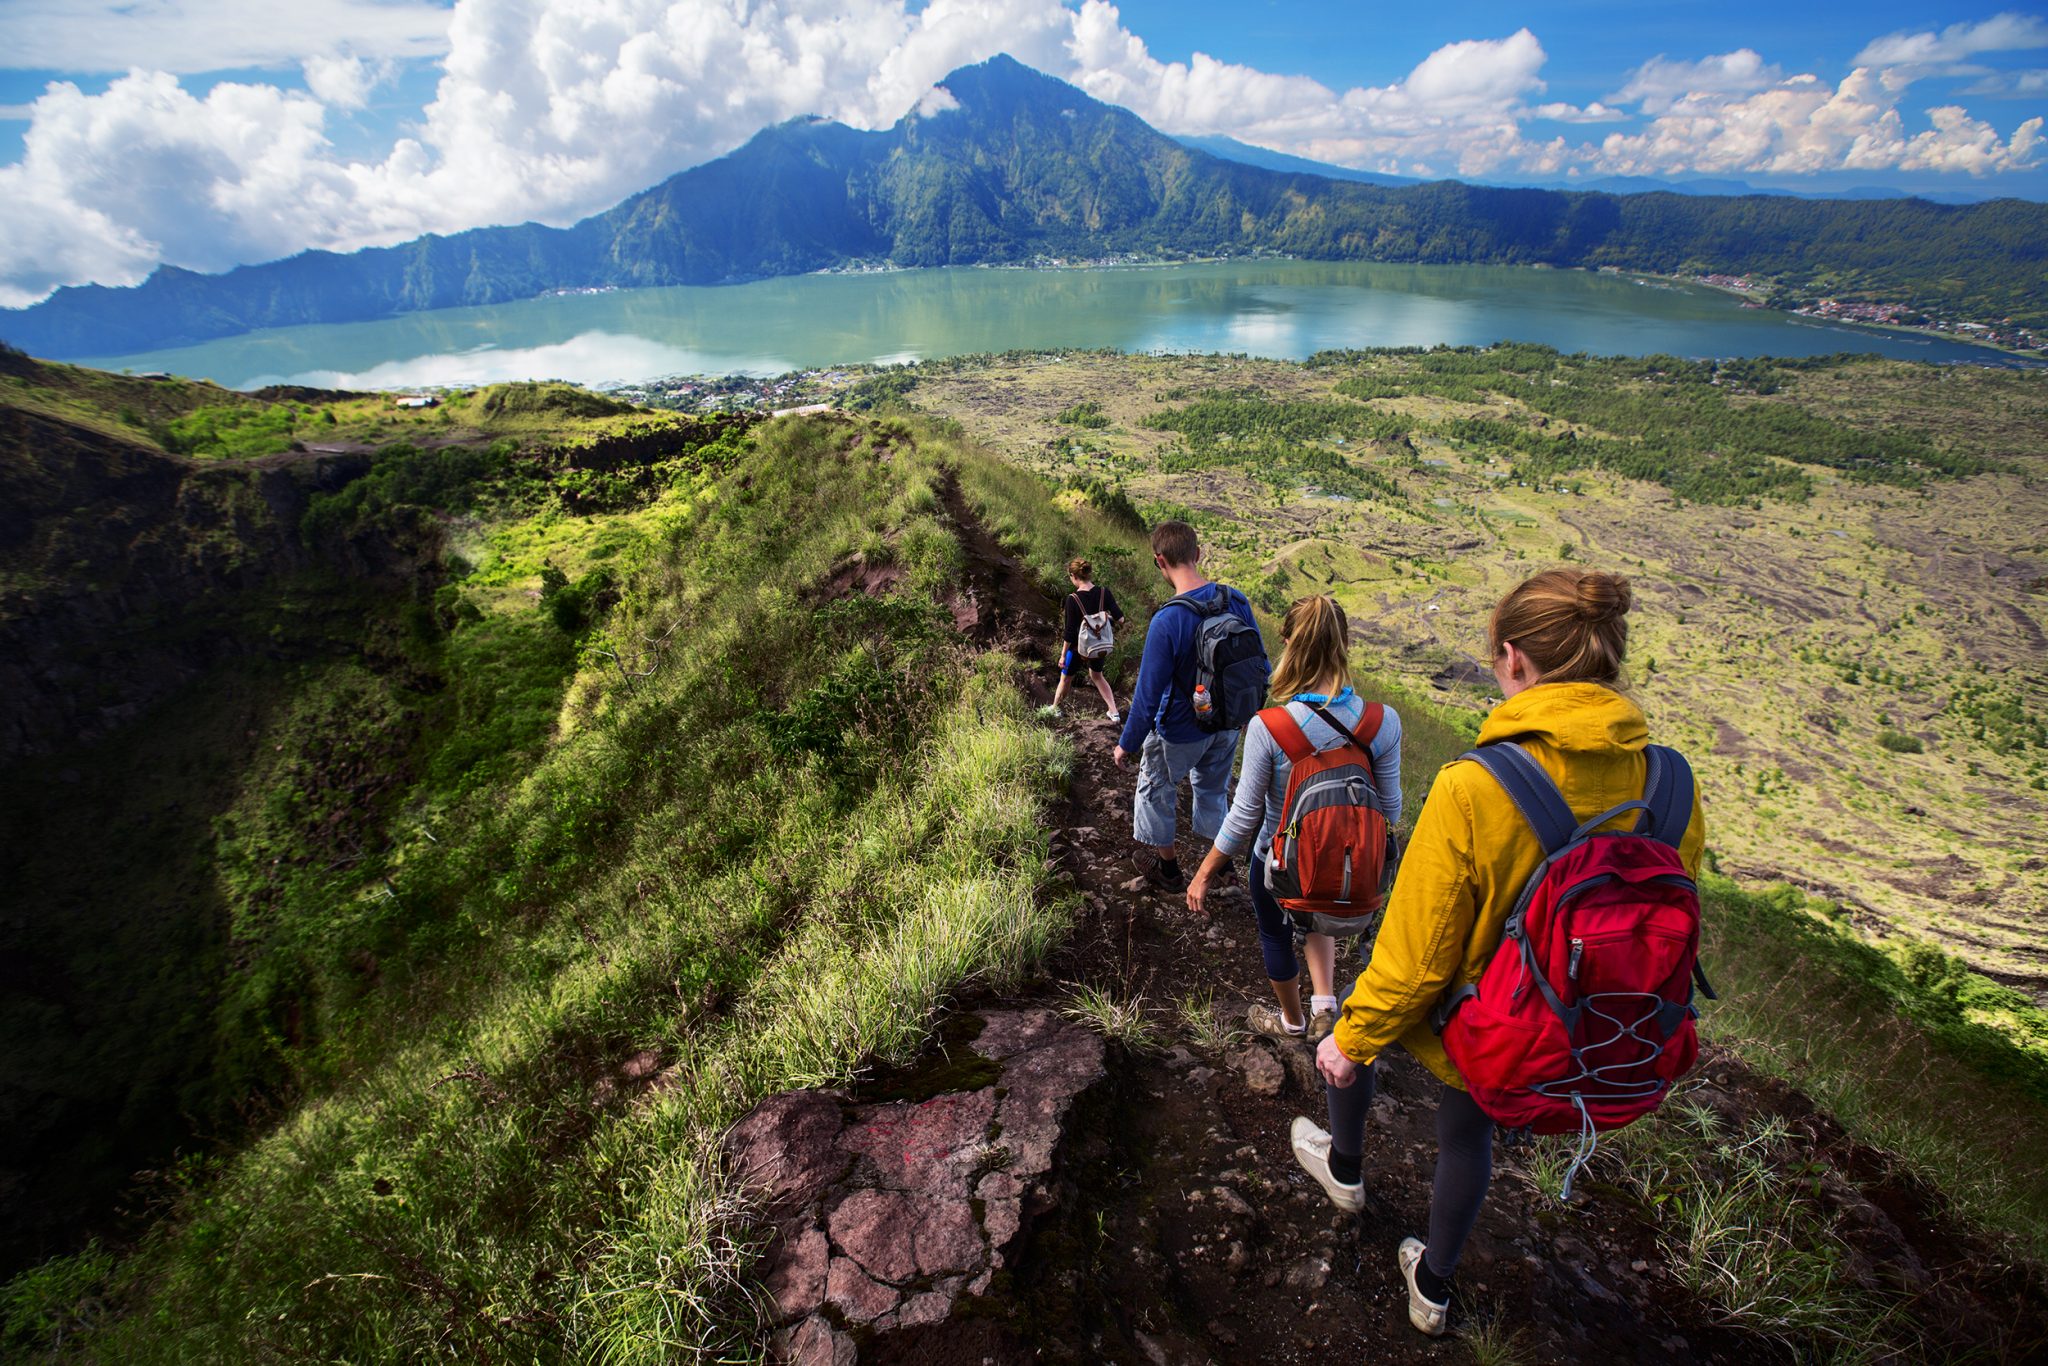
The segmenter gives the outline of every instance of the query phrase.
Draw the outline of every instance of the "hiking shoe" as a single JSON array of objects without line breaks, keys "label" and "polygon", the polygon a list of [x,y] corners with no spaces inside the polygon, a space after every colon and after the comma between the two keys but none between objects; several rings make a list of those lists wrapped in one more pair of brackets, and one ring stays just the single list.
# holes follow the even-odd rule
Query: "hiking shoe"
[{"label": "hiking shoe", "polygon": [[1283,1012],[1266,1004],[1254,1004],[1246,1011],[1246,1025],[1255,1033],[1288,1043],[1298,1044],[1305,1038],[1305,1032],[1301,1029],[1291,1028],[1286,1024]]},{"label": "hiking shoe", "polygon": [[1121,723],[1123,719],[1122,714],[1117,710],[1110,710],[1107,714],[1106,720],[1113,724]]},{"label": "hiking shoe", "polygon": [[1318,1045],[1333,1032],[1338,1018],[1337,1013],[1332,1011],[1321,1011],[1313,1013],[1306,1028],[1306,1040],[1312,1046]]},{"label": "hiking shoe", "polygon": [[1363,1181],[1347,1185],[1336,1180],[1331,1172],[1329,1162],[1331,1139],[1327,1132],[1307,1118],[1298,1116],[1293,1120],[1291,1131],[1293,1153],[1299,1165],[1319,1183],[1333,1204],[1339,1209],[1348,1213],[1358,1213],[1365,1208]]},{"label": "hiking shoe", "polygon": [[1038,719],[1049,722],[1061,719],[1062,713],[1058,707],[1048,704],[1039,707],[1035,713]]},{"label": "hiking shoe", "polygon": [[1175,894],[1184,893],[1187,885],[1185,876],[1179,869],[1177,861],[1170,867],[1150,848],[1141,846],[1132,854],[1132,863],[1144,880],[1154,888]]},{"label": "hiking shoe", "polygon": [[1429,1336],[1442,1336],[1446,1330],[1448,1301],[1440,1303],[1429,1299],[1418,1286],[1417,1273],[1425,1251],[1424,1244],[1416,1238],[1407,1237],[1399,1245],[1397,1257],[1408,1290],[1410,1323],[1417,1329]]}]

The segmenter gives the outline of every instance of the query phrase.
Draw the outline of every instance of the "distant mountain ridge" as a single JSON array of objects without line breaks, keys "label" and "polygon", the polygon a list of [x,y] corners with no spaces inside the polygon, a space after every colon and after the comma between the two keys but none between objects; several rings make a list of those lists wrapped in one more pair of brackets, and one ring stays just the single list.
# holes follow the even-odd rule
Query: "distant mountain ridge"
[{"label": "distant mountain ridge", "polygon": [[727,156],[685,171],[603,213],[561,229],[532,224],[478,229],[346,254],[318,251],[208,276],[166,265],[135,288],[69,287],[27,310],[0,311],[0,337],[37,355],[79,357],[148,351],[277,326],[371,320],[414,311],[515,301],[556,289],[724,284],[881,258],[905,266],[937,266],[1127,252],[1203,255],[1278,253],[1317,259],[1526,264],[1765,274],[1847,295],[1901,299],[1979,316],[2048,321],[2048,206],[2005,200],[1959,207],[1914,200],[1819,202],[1773,197],[1720,198],[1500,188],[1445,182],[1382,186],[1229,161],[1163,135],[1136,117],[1004,56],[953,72],[943,83],[957,107],[870,132],[811,117],[770,127]]},{"label": "distant mountain ridge", "polygon": [[[1853,187],[1836,192],[1803,191],[1780,187],[1756,186],[1744,181],[1697,177],[1681,179],[1618,175],[1573,181],[1476,178],[1471,183],[1509,188],[1530,188],[1618,194],[1665,193],[1710,197],[1777,196],[1809,200],[1924,199],[1935,203],[1974,204],[2001,196],[1963,191],[1914,192],[1875,186]],[[1269,169],[1319,175],[1332,179],[1388,186],[1420,185],[1426,180],[1344,167],[1251,145],[1223,135],[1185,135],[1175,140],[1223,159]]]}]

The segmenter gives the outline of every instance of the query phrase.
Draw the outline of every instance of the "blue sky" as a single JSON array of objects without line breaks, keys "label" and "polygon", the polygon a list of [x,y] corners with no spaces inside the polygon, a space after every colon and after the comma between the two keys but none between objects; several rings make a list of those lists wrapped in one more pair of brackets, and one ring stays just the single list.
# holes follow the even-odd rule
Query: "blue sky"
[{"label": "blue sky", "polygon": [[1298,155],[1396,174],[1523,183],[1583,183],[1617,175],[1724,179],[1817,192],[1865,186],[2048,198],[2048,12],[2010,4],[1614,3],[1378,5],[1328,0],[747,0],[124,0],[0,0],[0,304],[24,304],[60,283],[132,283],[163,262],[212,271],[309,247],[344,249],[498,221],[569,222],[736,145],[761,125],[808,111],[882,127],[911,107],[944,108],[931,86],[953,67],[1005,50],[1175,133],[1225,135]]}]

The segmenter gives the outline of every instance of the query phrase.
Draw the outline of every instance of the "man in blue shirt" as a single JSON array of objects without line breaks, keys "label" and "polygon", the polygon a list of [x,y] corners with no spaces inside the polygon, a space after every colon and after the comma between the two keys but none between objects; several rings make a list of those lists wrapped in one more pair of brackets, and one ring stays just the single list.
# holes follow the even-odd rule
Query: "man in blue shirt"
[{"label": "man in blue shirt", "polygon": [[[1133,820],[1136,864],[1147,879],[1163,890],[1180,891],[1186,886],[1175,855],[1178,786],[1184,778],[1190,784],[1194,832],[1204,842],[1214,841],[1228,808],[1228,784],[1239,731],[1206,732],[1196,722],[1191,702],[1196,670],[1195,648],[1200,617],[1189,607],[1168,605],[1154,615],[1148,626],[1136,683],[1114,759],[1119,767],[1136,751],[1139,765]],[[1177,594],[1204,600],[1225,593],[1227,609],[1257,630],[1249,602],[1240,592],[1211,582],[1199,570],[1200,550],[1194,530],[1182,521],[1165,521],[1151,536],[1155,563]]]}]

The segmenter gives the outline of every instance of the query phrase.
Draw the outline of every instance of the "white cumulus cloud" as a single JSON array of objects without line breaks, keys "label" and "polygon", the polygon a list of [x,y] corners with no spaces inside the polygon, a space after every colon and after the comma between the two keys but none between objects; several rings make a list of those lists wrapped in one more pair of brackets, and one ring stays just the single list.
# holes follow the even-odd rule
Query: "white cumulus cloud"
[{"label": "white cumulus cloud", "polygon": [[1460,41],[1433,51],[1399,83],[1335,91],[1308,77],[1277,75],[1196,53],[1189,62],[1163,62],[1152,56],[1144,40],[1124,27],[1117,7],[1103,0],[1085,0],[1073,23],[1071,79],[1099,99],[1126,106],[1163,129],[1184,134],[1225,133],[1248,142],[1336,163],[1402,174],[1431,174],[1455,168],[1464,174],[1482,174],[1505,163],[1523,147],[1516,126],[1526,97],[1545,88],[1539,74],[1546,58],[1540,43],[1527,28],[1502,39]]},{"label": "white cumulus cloud", "polygon": [[362,108],[375,88],[389,80],[396,73],[396,64],[389,60],[373,63],[356,56],[320,55],[305,60],[303,74],[307,87],[318,100],[331,107],[345,110]]},{"label": "white cumulus cloud", "polygon": [[295,67],[310,55],[345,49],[373,60],[434,57],[446,50],[450,12],[444,5],[416,0],[7,0],[0,8],[0,68],[78,73],[117,73],[140,67],[186,74],[231,70]]},{"label": "white cumulus cloud", "polygon": [[1791,76],[1769,88],[1739,97],[1703,91],[1678,97],[1641,132],[1609,134],[1588,161],[1598,170],[1626,174],[1667,174],[1675,171],[1720,174],[1741,172],[1793,176],[1829,171],[1890,169],[1982,175],[2032,166],[2034,141],[2025,124],[2007,141],[1990,125],[1951,105],[1928,111],[1929,128],[1909,135],[1897,104],[1897,86],[1881,71],[1859,67],[1834,87],[1812,75]]},{"label": "white cumulus cloud", "polygon": [[2048,19],[2033,15],[2004,13],[1982,21],[1953,24],[1939,31],[1899,32],[1871,41],[1854,59],[1854,65],[1870,67],[1937,65],[1960,62],[1983,53],[2030,50],[2048,47]]},{"label": "white cumulus cloud", "polygon": [[[2034,165],[2043,150],[2037,118],[2008,136],[1954,104],[1907,122],[1900,92],[1941,64],[2048,42],[2044,21],[2020,15],[1877,39],[1845,80],[1788,73],[1750,47],[1685,61],[1659,56],[1635,69],[1620,92],[1583,105],[1544,100],[1547,52],[1531,29],[1450,43],[1424,55],[1401,80],[1341,88],[1199,54],[1162,62],[1107,0],[595,0],[299,0],[5,0],[0,9],[0,63],[74,71],[126,70],[98,95],[58,81],[28,107],[23,159],[0,169],[0,303],[23,304],[66,282],[135,283],[161,262],[207,271],[314,247],[344,250],[500,222],[568,223],[736,146],[763,126],[808,113],[881,128],[910,111],[939,116],[956,98],[936,85],[951,70],[1005,51],[1176,134],[1221,134],[1293,154],[1397,174],[1509,178],[1606,172],[1795,174],[1883,168],[1986,175]],[[332,117],[362,108],[400,62],[438,60],[436,95],[380,156],[344,157],[327,137]],[[300,70],[305,90],[234,80],[194,94],[178,76],[228,66]],[[1569,125],[1626,124],[1594,142],[1527,136],[1532,120]]]},{"label": "white cumulus cloud", "polygon": [[1749,48],[1692,61],[1672,61],[1659,54],[1633,72],[1628,83],[1608,99],[1618,103],[1635,103],[1651,114],[1665,112],[1681,99],[1712,95],[1745,94],[1769,88],[1784,81],[1783,72]]}]

